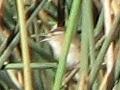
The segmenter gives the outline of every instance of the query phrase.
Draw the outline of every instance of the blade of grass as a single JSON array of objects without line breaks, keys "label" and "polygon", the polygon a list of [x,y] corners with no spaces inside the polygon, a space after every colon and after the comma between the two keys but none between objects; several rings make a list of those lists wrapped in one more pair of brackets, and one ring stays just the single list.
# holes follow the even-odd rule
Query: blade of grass
[{"label": "blade of grass", "polygon": [[53,88],[53,90],[60,90],[62,82],[62,79],[64,74],[66,63],[67,54],[70,46],[70,43],[75,33],[77,26],[79,14],[80,8],[81,0],[74,0],[73,3],[71,10],[71,13],[70,14],[68,26],[66,31],[65,40],[63,48],[62,52],[63,51],[61,56],[59,60],[59,63],[55,78],[55,82]]},{"label": "blade of grass", "polygon": [[[93,27],[94,27],[94,24],[93,24],[93,13],[92,13],[92,9],[93,7],[92,6],[94,5],[92,4],[93,2],[90,0],[90,1],[87,1],[87,3],[86,4],[88,4],[87,6],[88,6],[88,9],[87,9],[88,10],[87,13],[89,13],[89,15],[88,14],[86,15],[86,18],[88,18],[86,21],[88,22],[87,28],[86,29],[88,29],[88,32],[89,32],[89,51],[90,51],[90,62],[91,62],[91,66],[95,60],[95,41],[94,41],[94,33],[93,33]],[[87,8],[87,7],[86,8]],[[87,15],[88,15],[88,16]],[[87,23],[86,24],[87,24]]]},{"label": "blade of grass", "polygon": [[20,28],[21,42],[22,56],[23,62],[23,66],[24,80],[24,89],[27,90],[33,90],[32,81],[32,75],[31,77],[32,71],[30,67],[30,61],[31,63],[30,59],[30,56],[28,42],[28,37],[26,23],[24,6],[22,0],[17,0],[18,15],[19,19]]},{"label": "blade of grass", "polygon": [[[78,85],[78,90],[88,90],[88,70],[89,72],[88,65],[89,67],[88,62],[89,62],[88,59],[89,55],[88,57],[89,50],[90,48],[90,56],[91,62],[92,64],[95,58],[95,53],[94,42],[93,35],[94,37],[93,32],[93,22],[92,7],[92,1],[90,0],[84,0],[82,3],[82,28],[81,43],[81,59],[82,59],[80,63],[80,73],[81,73]],[[88,34],[89,32],[89,36]]]}]

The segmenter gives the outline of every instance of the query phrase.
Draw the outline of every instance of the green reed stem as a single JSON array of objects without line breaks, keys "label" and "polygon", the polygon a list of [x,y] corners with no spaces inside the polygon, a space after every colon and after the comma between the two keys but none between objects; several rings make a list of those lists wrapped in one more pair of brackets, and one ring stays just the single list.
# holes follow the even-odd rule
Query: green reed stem
[{"label": "green reed stem", "polygon": [[62,82],[63,77],[65,70],[66,64],[67,54],[69,50],[70,44],[71,41],[74,35],[78,24],[77,25],[78,21],[80,8],[81,0],[74,0],[72,6],[70,15],[69,20],[68,26],[66,31],[65,40],[63,48],[62,52],[63,51],[61,56],[59,60],[59,63],[58,68],[56,73],[55,82],[53,88],[53,90],[60,90]]},{"label": "green reed stem", "polygon": [[92,5],[92,1],[90,0],[83,0],[82,3],[82,27],[81,25],[82,29],[81,42],[81,59],[82,59],[80,63],[80,74],[81,72],[80,79],[78,85],[78,90],[87,90],[88,88],[88,84],[86,84],[84,83],[89,81],[87,81],[89,68],[88,68],[89,66],[88,61],[89,63],[88,59],[89,61],[88,57],[89,59],[89,49],[90,51],[90,56],[91,62],[93,62],[95,58],[95,53],[94,42],[93,35],[94,37],[93,32],[93,26],[94,28],[93,24],[93,20]]}]

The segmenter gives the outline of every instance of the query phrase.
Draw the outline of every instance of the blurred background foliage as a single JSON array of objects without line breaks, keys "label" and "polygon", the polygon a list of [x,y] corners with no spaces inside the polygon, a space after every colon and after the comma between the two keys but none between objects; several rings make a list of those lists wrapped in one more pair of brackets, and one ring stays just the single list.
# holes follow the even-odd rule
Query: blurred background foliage
[{"label": "blurred background foliage", "polygon": [[[120,79],[119,75],[120,71],[120,63],[119,40],[119,12],[120,2],[116,0],[112,0],[109,2],[111,11],[109,20],[111,20],[110,29],[108,36],[105,33],[107,26],[105,20],[106,20],[105,7],[101,0],[81,0],[80,11],[78,11],[79,17],[77,25],[76,35],[81,39],[82,48],[84,48],[83,42],[89,42],[89,45],[85,45],[88,49],[86,55],[82,57],[87,60],[82,61],[81,60],[80,68],[81,76],[80,80],[76,81],[71,78],[60,90],[119,90],[120,84],[119,79]],[[45,38],[43,33],[47,33],[57,25],[57,27],[62,27],[67,28],[69,20],[70,13],[72,6],[74,0],[23,0],[24,4],[26,19],[26,25],[28,29],[30,50],[31,62],[30,68],[32,68],[32,81],[34,90],[52,90],[54,85],[55,79],[55,74],[57,69],[58,63],[53,57],[53,53],[51,48],[47,42],[40,42]],[[0,90],[23,90],[24,86],[23,69],[22,58],[19,33],[18,14],[16,0],[0,0],[0,70]],[[113,57],[113,61],[106,58],[106,53],[109,46],[112,41],[113,45],[112,53],[107,55]],[[66,77],[68,73],[63,77],[63,82]],[[82,49],[83,52],[87,49]],[[88,28],[91,31],[87,31]],[[84,57],[88,57],[88,60]],[[84,78],[84,74],[86,75]]]}]

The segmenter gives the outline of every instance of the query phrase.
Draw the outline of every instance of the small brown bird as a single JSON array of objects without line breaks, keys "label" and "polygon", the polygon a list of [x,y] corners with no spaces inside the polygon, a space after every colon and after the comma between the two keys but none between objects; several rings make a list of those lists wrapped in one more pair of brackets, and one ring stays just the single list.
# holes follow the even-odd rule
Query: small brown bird
[{"label": "small brown bird", "polygon": [[[62,51],[65,35],[65,31],[64,30],[54,29],[56,30],[52,31],[46,35],[46,39],[43,40],[46,41],[50,44],[50,45],[53,51],[54,58],[57,60],[59,60],[59,58],[61,54],[63,51]],[[70,45],[69,53],[68,53],[66,65],[67,70],[72,70],[73,69],[79,64],[80,60],[80,40],[76,37],[74,37]]]}]

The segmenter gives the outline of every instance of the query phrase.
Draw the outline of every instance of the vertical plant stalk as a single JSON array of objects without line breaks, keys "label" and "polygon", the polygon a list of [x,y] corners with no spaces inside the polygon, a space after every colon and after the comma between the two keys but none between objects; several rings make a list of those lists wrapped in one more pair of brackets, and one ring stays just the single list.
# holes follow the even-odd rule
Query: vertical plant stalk
[{"label": "vertical plant stalk", "polygon": [[21,42],[22,56],[23,64],[24,78],[24,86],[25,90],[33,90],[32,83],[31,71],[30,64],[30,57],[29,50],[28,41],[27,30],[25,18],[25,13],[24,6],[22,0],[17,0],[18,12],[19,20],[20,28]]},{"label": "vertical plant stalk", "polygon": [[79,15],[80,8],[81,0],[74,0],[72,6],[70,15],[69,20],[68,26],[66,32],[65,36],[65,40],[63,48],[62,52],[63,51],[59,60],[58,68],[56,73],[54,87],[53,85],[53,90],[60,90],[62,82],[63,77],[65,70],[66,64],[67,54],[69,50],[70,44],[71,41],[74,36],[77,26]]},{"label": "vertical plant stalk", "polygon": [[90,54],[90,58],[91,66],[95,60],[95,44],[94,37],[93,26],[94,28],[93,21],[93,14],[92,10],[93,6],[92,8],[93,4],[92,3],[94,2],[90,1],[92,0],[88,1],[88,10],[89,16],[87,17],[89,21],[88,20],[88,24],[89,38],[89,48]]},{"label": "vertical plant stalk", "polygon": [[[93,34],[92,30],[93,32],[93,22],[92,7],[92,1],[90,0],[83,0],[82,5],[82,30],[81,45],[81,59],[82,59],[80,63],[80,73],[81,73],[78,85],[78,90],[88,90],[89,86],[88,85],[88,64],[89,60],[88,62],[89,48],[90,50],[91,55],[90,53],[90,55],[91,59],[95,59],[95,55],[94,44],[93,36],[95,36],[91,34]],[[87,32],[89,32],[90,35],[89,36]],[[92,63],[94,60],[91,60]],[[90,45],[90,49],[89,47]]]},{"label": "vertical plant stalk", "polygon": [[[113,42],[111,42],[106,54],[106,57],[105,57],[107,64],[107,73],[105,75],[100,87],[100,90],[107,89],[108,80],[110,79],[110,75],[113,73],[111,73],[114,65],[114,61],[113,48]],[[107,37],[110,31],[112,23],[111,14],[110,0],[105,0],[103,4],[104,12],[104,17],[105,17],[104,21],[105,23],[104,22],[105,26],[105,36]]]}]

